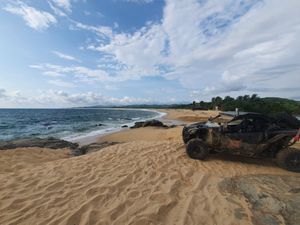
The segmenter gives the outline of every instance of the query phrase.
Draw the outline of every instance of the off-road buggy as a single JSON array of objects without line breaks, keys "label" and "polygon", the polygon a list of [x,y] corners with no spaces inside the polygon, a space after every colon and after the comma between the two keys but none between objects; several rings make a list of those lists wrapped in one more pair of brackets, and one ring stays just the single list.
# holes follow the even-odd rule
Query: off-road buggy
[{"label": "off-road buggy", "polygon": [[300,172],[300,150],[293,148],[289,148],[299,140],[300,132],[300,121],[294,117],[287,114],[282,114],[275,118],[256,113],[244,113],[234,117],[229,122],[221,123],[213,122],[223,115],[231,115],[227,113],[221,113],[217,117],[210,119],[206,122],[201,122],[185,126],[182,132],[183,140],[186,145],[186,152],[191,158],[203,160],[211,153],[216,153],[227,152],[231,154],[257,158],[274,158],[281,167],[291,171]]}]

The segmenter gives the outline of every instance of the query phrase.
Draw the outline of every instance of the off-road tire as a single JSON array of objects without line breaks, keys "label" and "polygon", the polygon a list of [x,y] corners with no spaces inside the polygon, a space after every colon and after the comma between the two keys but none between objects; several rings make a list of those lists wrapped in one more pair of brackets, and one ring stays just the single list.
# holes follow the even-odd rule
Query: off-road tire
[{"label": "off-road tire", "polygon": [[187,128],[185,126],[182,131],[182,137],[184,144],[187,144],[188,141],[192,139],[192,138],[189,133]]},{"label": "off-road tire", "polygon": [[292,148],[289,148],[279,151],[276,157],[277,161],[277,164],[281,167],[287,170],[295,172],[300,172],[300,150],[298,149]]},{"label": "off-road tire", "polygon": [[190,158],[195,159],[203,160],[207,157],[209,153],[209,149],[208,147],[201,139],[197,138],[194,138],[189,141],[188,142],[186,148],[186,152]]}]

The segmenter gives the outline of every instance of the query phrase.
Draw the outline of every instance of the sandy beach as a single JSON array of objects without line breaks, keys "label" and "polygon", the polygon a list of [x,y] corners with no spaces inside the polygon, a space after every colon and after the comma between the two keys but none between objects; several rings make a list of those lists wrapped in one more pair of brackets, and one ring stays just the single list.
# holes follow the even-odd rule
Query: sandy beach
[{"label": "sandy beach", "polygon": [[[43,224],[65,224],[69,225],[102,224],[138,225],[155,224],[167,225],[206,224],[232,225],[237,224],[297,224],[300,220],[299,200],[300,180],[300,175],[280,168],[272,161],[224,155],[212,155],[208,160],[202,161],[192,160],[186,155],[184,145],[181,138],[182,125],[172,128],[155,128],[151,127],[126,130],[98,138],[97,142],[122,142],[93,153],[77,157],[71,157],[68,153],[68,149],[57,150],[33,148],[0,151],[0,224],[24,224],[28,225]],[[178,120],[188,123],[206,119],[210,116],[214,116],[218,113],[214,111],[163,110],[168,113],[164,120]]]}]

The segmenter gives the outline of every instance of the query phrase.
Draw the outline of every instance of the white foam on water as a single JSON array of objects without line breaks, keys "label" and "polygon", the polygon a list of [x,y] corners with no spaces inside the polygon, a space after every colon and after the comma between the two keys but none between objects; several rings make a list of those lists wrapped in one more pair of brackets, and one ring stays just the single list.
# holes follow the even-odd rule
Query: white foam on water
[{"label": "white foam on water", "polygon": [[148,118],[146,117],[144,118],[140,117],[132,118],[132,122],[128,123],[118,124],[105,124],[111,127],[109,127],[104,129],[95,130],[87,133],[74,134],[64,137],[61,138],[61,139],[72,142],[77,142],[84,139],[88,138],[104,136],[110,134],[121,131],[122,130],[127,129],[129,128],[122,128],[122,126],[126,126],[130,127],[134,125],[137,122],[139,122],[147,120],[157,119],[161,118],[166,115],[166,113],[148,109],[114,109],[117,110],[134,110],[147,111],[157,113],[157,115],[153,117]]},{"label": "white foam on water", "polygon": [[123,128],[119,127],[109,127],[109,128],[98,130],[92,131],[87,133],[75,134],[66,137],[60,138],[67,141],[75,142],[81,139],[92,137],[99,136],[101,136],[116,132],[120,131]]}]

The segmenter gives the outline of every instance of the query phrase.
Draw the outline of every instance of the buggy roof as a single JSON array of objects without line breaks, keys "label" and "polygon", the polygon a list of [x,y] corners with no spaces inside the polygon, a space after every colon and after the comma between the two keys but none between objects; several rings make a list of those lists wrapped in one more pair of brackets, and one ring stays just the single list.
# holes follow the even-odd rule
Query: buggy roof
[{"label": "buggy roof", "polygon": [[224,115],[236,118],[236,119],[243,118],[259,118],[269,121],[273,121],[273,118],[270,117],[259,113],[251,112],[239,112],[239,115],[237,116],[235,111],[229,111],[225,112],[220,112],[220,115]]},{"label": "buggy roof", "polygon": [[[223,112],[220,112],[220,115],[224,115],[234,117],[236,116],[236,112],[234,111],[227,111]],[[251,112],[239,112],[239,115],[242,115],[240,116],[244,115],[253,114],[260,115],[262,114]]]}]

